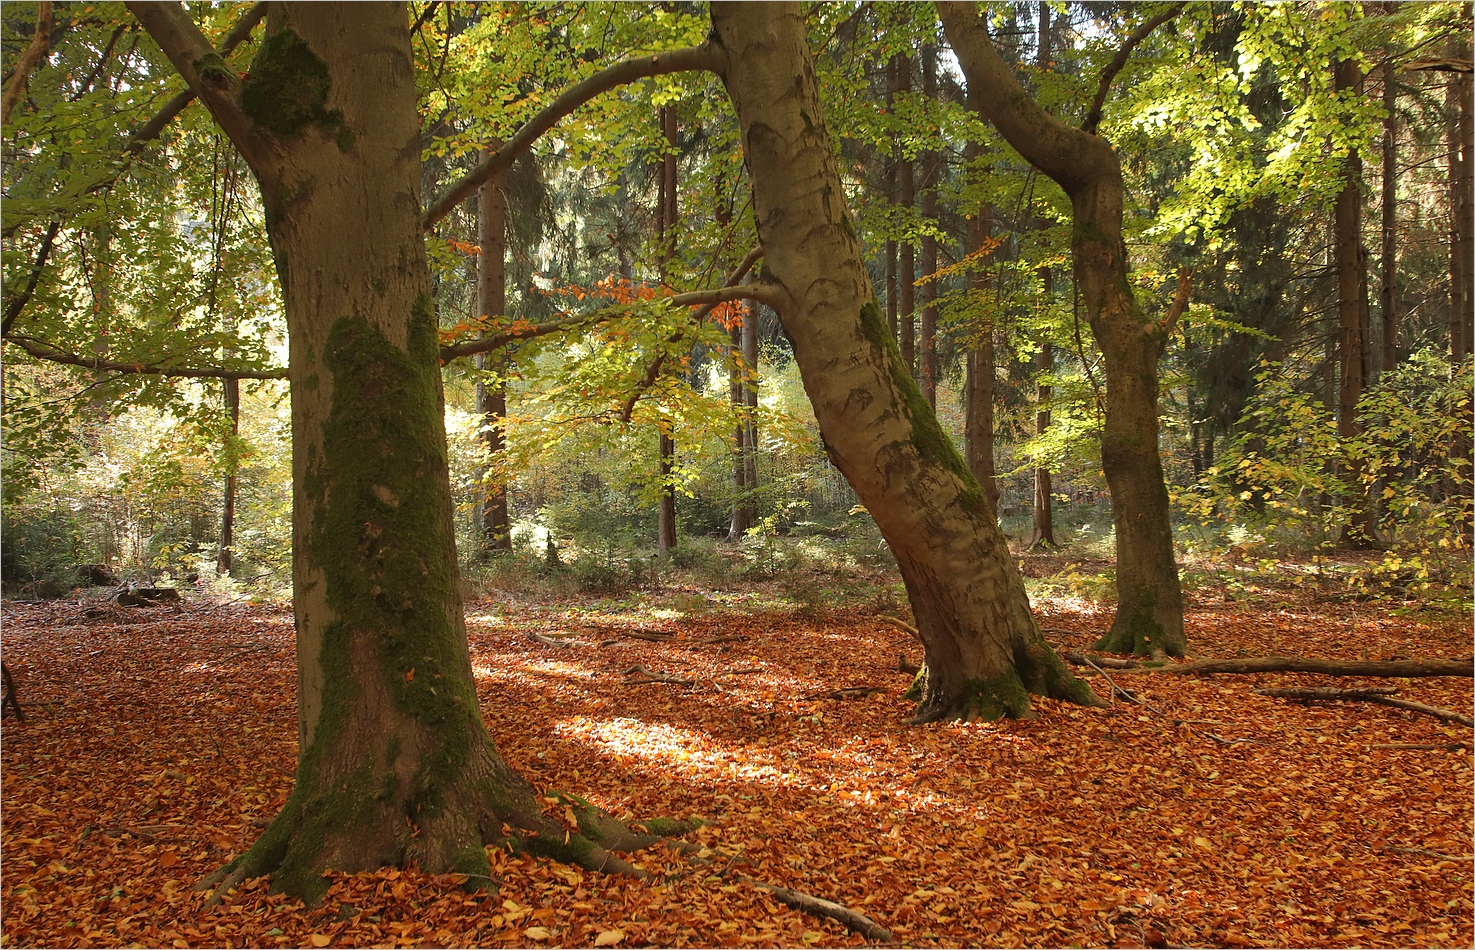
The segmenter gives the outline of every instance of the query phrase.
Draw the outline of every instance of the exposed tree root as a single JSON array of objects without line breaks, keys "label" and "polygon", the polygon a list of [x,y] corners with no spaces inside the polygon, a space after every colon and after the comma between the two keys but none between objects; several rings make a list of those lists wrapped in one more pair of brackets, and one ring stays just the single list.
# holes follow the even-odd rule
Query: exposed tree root
[{"label": "exposed tree root", "polygon": [[1303,688],[1262,688],[1254,690],[1257,694],[1274,697],[1299,700],[1303,702],[1317,701],[1368,702],[1407,710],[1438,719],[1468,726],[1475,725],[1475,721],[1469,716],[1449,710],[1391,697],[1397,690],[1391,687],[1366,689]]}]

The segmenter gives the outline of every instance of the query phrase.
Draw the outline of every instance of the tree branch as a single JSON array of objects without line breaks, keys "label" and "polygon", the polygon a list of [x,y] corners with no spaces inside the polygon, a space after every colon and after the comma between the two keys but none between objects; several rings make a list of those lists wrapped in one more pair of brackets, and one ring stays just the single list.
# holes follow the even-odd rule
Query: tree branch
[{"label": "tree branch", "polygon": [[252,167],[258,169],[262,153],[254,123],[241,107],[242,81],[232,70],[216,68],[201,73],[200,69],[212,63],[223,63],[223,57],[197,27],[182,4],[152,0],[126,0],[125,5],[155,41],[190,87],[206,104],[218,124]]},{"label": "tree branch", "polygon": [[1159,26],[1176,17],[1186,6],[1186,2],[1178,2],[1141,24],[1129,35],[1116,55],[1101,74],[1096,95],[1082,125],[1082,130],[1094,135],[1102,116],[1102,110],[1112,82],[1128,61],[1133,50]]},{"label": "tree branch", "polygon": [[[146,144],[159,136],[167,125],[183,111],[186,106],[197,97],[192,86],[175,96],[147,123],[134,132],[124,150],[126,154],[135,154],[141,151]],[[266,15],[267,7],[266,2],[258,2],[249,9],[225,37],[220,48],[221,57],[225,57],[249,37],[251,33]]]},{"label": "tree branch", "polygon": [[1177,288],[1174,301],[1159,322],[1159,327],[1165,337],[1170,334],[1186,310],[1191,296],[1193,272],[1192,268],[1186,268],[1179,273]]},{"label": "tree branch", "polygon": [[262,370],[233,370],[216,367],[195,368],[166,366],[157,364],[137,364],[82,356],[58,349],[42,341],[20,335],[6,334],[3,339],[20,347],[33,357],[51,362],[76,366],[98,372],[112,372],[125,375],[152,375],[175,378],[270,379],[287,379],[286,369]]},{"label": "tree branch", "polygon": [[60,219],[51,221],[43,237],[34,263],[25,288],[21,293],[8,302],[6,307],[3,322],[0,326],[0,336],[8,336],[15,321],[31,298],[42,274],[60,226]]},{"label": "tree branch", "polygon": [[1041,107],[1024,89],[995,48],[975,3],[952,1],[935,3],[947,37],[971,85],[976,82],[991,93],[977,97],[977,106],[1015,150],[1032,165],[1057,182],[1073,198],[1082,188],[1112,173],[1116,166],[1115,156],[1107,143],[1092,134],[1070,127]]},{"label": "tree branch", "polygon": [[698,70],[716,71],[719,64],[719,54],[712,46],[704,45],[630,58],[600,71],[571,87],[526,123],[494,153],[436,198],[422,217],[422,228],[427,231],[498,171],[507,168],[514,160],[560,120],[599,94],[639,79],[678,72]]},{"label": "tree branch", "polygon": [[15,65],[0,102],[0,124],[8,125],[14,108],[27,88],[31,73],[48,51],[53,21],[52,3],[47,0],[38,0],[36,12],[37,19],[31,41]]}]

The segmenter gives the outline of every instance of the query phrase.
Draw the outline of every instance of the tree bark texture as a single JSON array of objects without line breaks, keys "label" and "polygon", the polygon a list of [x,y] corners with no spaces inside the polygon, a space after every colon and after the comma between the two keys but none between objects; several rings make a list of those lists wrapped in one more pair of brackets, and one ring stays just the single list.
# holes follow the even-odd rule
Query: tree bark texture
[{"label": "tree bark texture", "polygon": [[1031,164],[1060,184],[1072,201],[1074,273],[1092,331],[1102,351],[1106,385],[1102,464],[1111,493],[1115,526],[1118,604],[1113,626],[1097,647],[1114,652],[1181,655],[1186,647],[1181,589],[1173,550],[1168,496],[1159,452],[1157,363],[1165,347],[1169,327],[1144,313],[1127,279],[1129,262],[1121,228],[1124,192],[1119,160],[1108,143],[1094,135],[1068,127],[1046,112],[1024,91],[996,51],[974,4],[948,2],[937,4],[944,27],[970,85],[981,91],[974,101],[1001,134]]},{"label": "tree bark texture", "polygon": [[824,116],[801,8],[793,3],[713,3],[713,43],[719,48],[720,73],[737,111],[754,200],[755,218],[771,281],[779,288],[777,305],[830,456],[875,519],[899,564],[927,655],[917,720],[1030,715],[1029,692],[1099,703],[1043,640],[1032,616],[1020,576],[983,493],[926,403],[890,335],[873,291],[849,213]]},{"label": "tree bark texture", "polygon": [[225,457],[226,472],[224,481],[220,541],[216,567],[218,576],[230,576],[233,564],[234,528],[238,480],[239,454],[240,387],[238,379],[224,379],[223,383],[225,408],[229,424],[228,442]]},{"label": "tree bark texture", "polygon": [[[1046,468],[1037,464],[1034,471],[1034,487],[1032,526],[1029,547],[1056,548],[1053,532],[1053,506],[1051,472]],[[1037,46],[1037,67],[1042,70],[1049,69],[1051,48],[1050,9],[1047,2],[1039,2]],[[1042,437],[1052,421],[1049,406],[1053,389],[1046,381],[1038,381],[1036,388],[1036,438]],[[1042,377],[1053,372],[1054,359],[1053,346],[1049,339],[1043,339],[1037,354],[1036,371]],[[1044,303],[1047,309],[1053,300],[1052,270],[1047,266],[1039,269]],[[1048,227],[1047,222],[1041,221],[1041,227]]]},{"label": "tree bark texture", "polygon": [[[479,521],[483,554],[509,553],[512,549],[511,524],[506,483],[496,473],[499,459],[506,446],[507,391],[505,349],[477,355],[476,409],[480,421],[478,438],[487,462],[481,477],[482,491]],[[505,173],[504,169],[491,176],[478,192],[478,243],[479,247],[476,295],[478,316],[483,319],[497,319],[506,316],[506,212]]]},{"label": "tree bark texture", "polygon": [[425,871],[488,874],[484,842],[505,840],[504,820],[529,847],[599,866],[605,852],[580,838],[568,845],[561,827],[541,817],[531,787],[505,765],[484,727],[472,675],[459,592],[435,316],[420,224],[420,135],[406,5],[271,4],[266,37],[245,81],[226,67],[180,4],[134,2],[128,5],[249,162],[259,184],[288,321],[293,452],[293,570],[298,672],[299,759],[295,787],[280,813],[251,849],[225,869],[222,889],[247,876],[273,874],[276,887],[315,902],[327,888],[323,870],[354,871],[413,862]]},{"label": "tree bark texture", "polygon": [[1472,180],[1475,169],[1472,165],[1472,113],[1471,95],[1472,81],[1469,73],[1460,73],[1451,79],[1447,88],[1446,103],[1449,115],[1446,137],[1450,185],[1450,353],[1452,365],[1458,365],[1471,355],[1472,314],[1475,310],[1475,301],[1472,297],[1472,239],[1472,204],[1475,200],[1475,185]]}]

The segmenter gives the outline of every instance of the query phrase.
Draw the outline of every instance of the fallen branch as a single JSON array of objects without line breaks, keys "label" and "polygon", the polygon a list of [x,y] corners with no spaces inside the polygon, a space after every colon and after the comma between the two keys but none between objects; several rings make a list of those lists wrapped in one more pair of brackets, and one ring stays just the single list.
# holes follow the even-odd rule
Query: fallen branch
[{"label": "fallen branch", "polygon": [[1262,688],[1254,690],[1257,694],[1280,698],[1296,699],[1303,702],[1320,701],[1349,701],[1368,702],[1408,710],[1442,720],[1468,726],[1475,725],[1475,720],[1463,714],[1406,700],[1393,698],[1389,694],[1397,691],[1393,688],[1351,689],[1346,690],[1327,688],[1305,689],[1281,688]]},{"label": "fallen branch", "polygon": [[667,643],[674,641],[675,635],[651,631],[619,631],[620,635],[652,642]]},{"label": "fallen branch", "polygon": [[800,698],[804,700],[831,699],[838,700],[860,698],[866,696],[885,692],[883,688],[871,686],[858,686],[811,694]]},{"label": "fallen branch", "polygon": [[540,634],[529,632],[526,637],[530,640],[560,649],[568,649],[573,647],[573,643]]},{"label": "fallen branch", "polygon": [[676,685],[690,686],[695,685],[695,680],[650,669],[643,665],[635,665],[626,670],[624,684],[629,685],[642,685],[652,683],[664,683]]},{"label": "fallen branch", "polygon": [[1125,670],[1136,669],[1142,666],[1141,661],[1119,657],[1111,657],[1100,655],[1092,656],[1073,650],[1060,651],[1060,656],[1069,663],[1076,665],[1096,666],[1118,670]]},{"label": "fallen branch", "polygon": [[1470,748],[1471,744],[1467,741],[1460,742],[1438,743],[1373,743],[1369,745],[1369,749],[1420,750],[1458,751]]},{"label": "fallen branch", "polygon": [[1101,666],[1089,657],[1081,654],[1082,660],[1105,678],[1113,691],[1111,695],[1113,703],[1117,694],[1133,703],[1139,705],[1144,705],[1143,701],[1138,699],[1135,695],[1121,688]]},{"label": "fallen branch", "polygon": [[766,891],[790,908],[815,916],[828,918],[837,921],[848,929],[870,940],[883,943],[895,943],[895,937],[890,931],[877,924],[864,914],[834,902],[780,886],[769,884],[746,875],[737,874],[733,877]]},{"label": "fallen branch", "polygon": [[749,638],[743,635],[723,635],[712,637],[697,641],[697,645],[712,645],[730,642],[747,641]]},{"label": "fallen branch", "polygon": [[899,629],[909,634],[920,641],[921,640],[919,630],[915,627],[898,618],[887,615],[879,615],[876,619],[889,623]]},{"label": "fallen branch", "polygon": [[1270,656],[1233,659],[1211,659],[1157,666],[1143,665],[1123,668],[1139,672],[1200,673],[1231,673],[1298,672],[1340,676],[1394,677],[1398,678],[1444,676],[1475,677],[1475,660],[1468,659],[1456,660],[1438,659],[1422,660],[1356,661]]},{"label": "fallen branch", "polygon": [[743,668],[738,670],[725,671],[718,675],[727,676],[748,675],[763,672],[762,668]]}]

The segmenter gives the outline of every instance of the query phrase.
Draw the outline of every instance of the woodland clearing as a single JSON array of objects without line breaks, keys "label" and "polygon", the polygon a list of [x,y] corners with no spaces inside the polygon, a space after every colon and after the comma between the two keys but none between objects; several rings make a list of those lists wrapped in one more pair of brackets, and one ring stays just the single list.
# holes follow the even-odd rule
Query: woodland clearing
[{"label": "woodland clearing", "polygon": [[[4,653],[26,710],[26,721],[4,720],[4,944],[12,946],[839,946],[865,943],[838,924],[793,911],[734,876],[737,872],[847,904],[916,946],[1471,946],[1471,730],[1396,709],[1357,703],[1305,704],[1254,694],[1262,687],[1397,685],[1400,697],[1461,712],[1471,709],[1470,679],[1358,680],[1300,674],[1114,677],[1146,704],[1093,709],[1040,699],[1036,720],[910,726],[897,654],[918,652],[906,633],[879,618],[879,604],[795,613],[759,584],[728,592],[667,587],[614,600],[586,597],[536,603],[514,596],[468,603],[472,661],[485,717],[503,755],[538,787],[581,794],[619,816],[701,817],[711,822],[686,837],[718,853],[705,869],[659,847],[631,857],[657,877],[654,885],[492,850],[495,893],[467,893],[460,877],[393,869],[339,876],[316,909],[250,880],[211,910],[190,885],[248,845],[289,794],[296,757],[293,632],[289,609],[192,601],[179,608],[111,608],[78,602],[4,603]],[[1466,657],[1471,644],[1465,617],[1409,615],[1307,582],[1194,591],[1187,623],[1198,658],[1273,654],[1354,659]],[[1035,595],[1041,625],[1059,649],[1085,649],[1109,620],[1109,611],[1069,597]],[[627,684],[634,666],[695,682]],[[1100,673],[1083,670],[1102,697],[1111,691]]]}]

